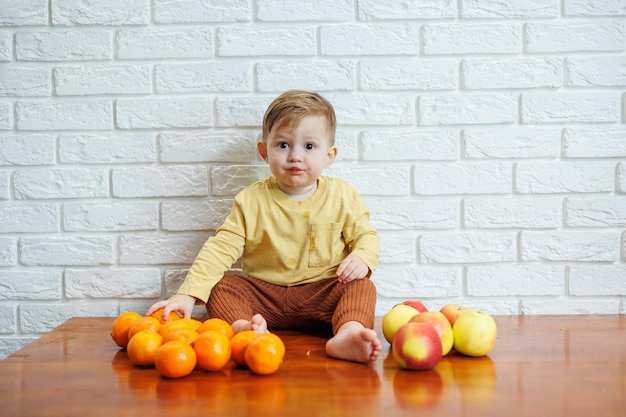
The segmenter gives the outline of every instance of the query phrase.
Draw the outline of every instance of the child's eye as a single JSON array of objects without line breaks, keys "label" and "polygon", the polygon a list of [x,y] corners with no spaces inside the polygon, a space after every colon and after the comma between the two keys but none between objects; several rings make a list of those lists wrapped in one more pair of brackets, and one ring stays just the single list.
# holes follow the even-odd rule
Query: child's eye
[{"label": "child's eye", "polygon": [[282,149],[286,149],[290,146],[285,142],[279,142],[277,145],[277,147]]},{"label": "child's eye", "polygon": [[305,149],[310,150],[315,149],[316,147],[316,145],[312,143],[308,143],[305,145]]}]

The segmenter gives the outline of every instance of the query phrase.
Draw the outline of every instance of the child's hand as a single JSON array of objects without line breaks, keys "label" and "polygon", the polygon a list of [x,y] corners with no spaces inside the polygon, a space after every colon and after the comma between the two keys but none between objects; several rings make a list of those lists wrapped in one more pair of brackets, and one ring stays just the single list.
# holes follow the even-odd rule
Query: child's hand
[{"label": "child's hand", "polygon": [[367,277],[369,273],[369,268],[362,259],[355,255],[351,254],[345,258],[339,266],[336,272],[339,281],[343,283],[347,283],[356,279],[361,279]]},{"label": "child's hand", "polygon": [[195,297],[183,294],[177,294],[167,299],[156,303],[151,306],[146,313],[146,315],[150,315],[159,309],[163,307],[163,318],[166,319],[172,311],[176,311],[182,314],[186,318],[190,318],[194,306],[196,302],[196,298]]}]

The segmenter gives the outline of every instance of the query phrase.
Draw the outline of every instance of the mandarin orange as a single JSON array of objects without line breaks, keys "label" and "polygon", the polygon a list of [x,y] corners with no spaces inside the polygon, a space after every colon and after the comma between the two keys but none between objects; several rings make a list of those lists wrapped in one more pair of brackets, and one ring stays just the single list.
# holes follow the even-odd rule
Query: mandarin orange
[{"label": "mandarin orange", "polygon": [[113,340],[119,347],[126,348],[129,340],[129,329],[136,321],[143,317],[138,313],[130,311],[121,314],[115,319],[112,325],[110,334]]},{"label": "mandarin orange", "polygon": [[285,347],[283,341],[276,335],[272,333],[265,333],[257,336],[250,341],[245,353],[245,360],[248,367],[251,371],[257,374],[264,375],[272,374],[278,370],[283,360],[285,353]]},{"label": "mandarin orange", "polygon": [[163,342],[163,338],[157,332],[149,330],[142,330],[133,336],[129,341],[127,348],[128,357],[131,363],[138,366],[151,366],[155,364],[156,355]]},{"label": "mandarin orange", "polygon": [[224,368],[229,362],[231,358],[231,346],[230,341],[226,335],[220,331],[216,330],[208,330],[199,334],[192,345],[197,355],[197,364],[198,368],[209,371],[218,371]]},{"label": "mandarin orange", "polygon": [[155,361],[155,367],[159,374],[168,378],[178,378],[183,377],[191,373],[195,368],[197,360],[197,356],[193,348],[187,343],[180,341],[171,341],[163,344],[157,351]]},{"label": "mandarin orange", "polygon": [[181,328],[174,329],[168,333],[166,337],[164,337],[164,343],[171,341],[182,341],[187,343],[192,344],[199,335],[196,331],[189,327],[183,327]]},{"label": "mandarin orange", "polygon": [[163,316],[163,312],[164,308],[160,308],[151,314],[151,316],[155,318],[161,322],[161,324],[165,324],[167,322],[175,320],[180,320],[181,318],[179,314],[177,312],[173,311],[170,312],[168,317],[166,321]]},{"label": "mandarin orange", "polygon": [[222,319],[216,318],[210,318],[205,320],[202,324],[196,331],[200,334],[207,331],[212,330],[216,330],[222,332],[230,340],[234,335],[234,330],[230,324],[226,321]]},{"label": "mandarin orange", "polygon": [[197,330],[202,324],[203,323],[199,320],[191,318],[181,318],[180,320],[176,320],[187,324],[195,330],[197,331]]},{"label": "mandarin orange", "polygon": [[168,334],[175,330],[182,328],[192,329],[191,325],[187,322],[181,319],[182,320],[176,320],[168,322],[162,325],[161,330],[160,328],[159,332],[164,339],[167,338]]},{"label": "mandarin orange", "polygon": [[143,316],[137,320],[133,324],[129,329],[128,335],[129,341],[136,334],[140,331],[147,330],[153,331],[158,333],[163,325],[156,318],[149,316]]},{"label": "mandarin orange", "polygon": [[245,352],[248,346],[250,341],[254,338],[260,334],[252,330],[246,330],[235,334],[231,340],[231,356],[234,362],[238,365],[242,366],[246,366],[245,357]]}]

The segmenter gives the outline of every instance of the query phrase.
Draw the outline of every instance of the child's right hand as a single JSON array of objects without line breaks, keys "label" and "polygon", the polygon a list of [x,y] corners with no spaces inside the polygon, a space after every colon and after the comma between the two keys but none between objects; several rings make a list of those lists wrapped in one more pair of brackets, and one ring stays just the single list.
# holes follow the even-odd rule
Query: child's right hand
[{"label": "child's right hand", "polygon": [[168,319],[170,312],[175,311],[182,315],[186,318],[190,318],[192,313],[193,308],[196,302],[196,298],[192,296],[183,294],[176,294],[169,298],[170,299],[160,301],[154,304],[147,310],[146,315],[150,315],[159,309],[163,307],[163,319]]}]

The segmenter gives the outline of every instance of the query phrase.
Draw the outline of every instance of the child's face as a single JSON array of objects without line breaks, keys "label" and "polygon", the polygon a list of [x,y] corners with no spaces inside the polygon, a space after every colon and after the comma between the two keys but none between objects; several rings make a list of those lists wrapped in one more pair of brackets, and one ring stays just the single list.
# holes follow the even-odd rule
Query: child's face
[{"label": "child's face", "polygon": [[269,165],[271,171],[278,180],[278,184],[282,191],[289,195],[294,196],[307,193],[316,187],[318,177],[322,174],[324,168],[328,167],[335,159],[337,152],[336,147],[330,145],[330,138],[326,118],[322,116],[305,116],[293,130],[279,126],[272,129],[265,142],[258,142],[259,153]]}]

